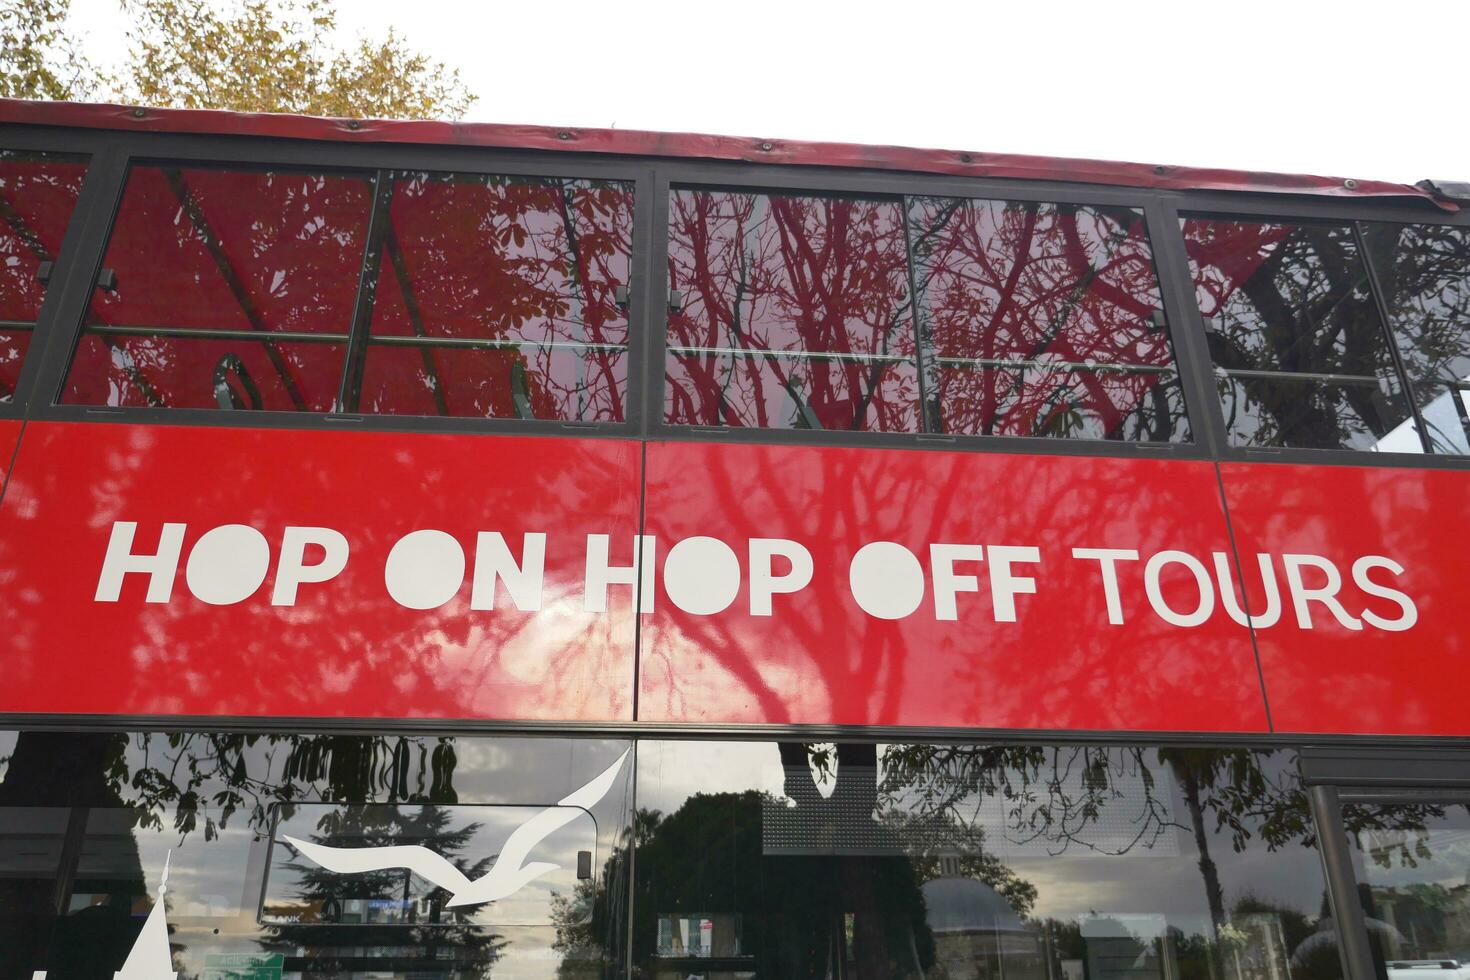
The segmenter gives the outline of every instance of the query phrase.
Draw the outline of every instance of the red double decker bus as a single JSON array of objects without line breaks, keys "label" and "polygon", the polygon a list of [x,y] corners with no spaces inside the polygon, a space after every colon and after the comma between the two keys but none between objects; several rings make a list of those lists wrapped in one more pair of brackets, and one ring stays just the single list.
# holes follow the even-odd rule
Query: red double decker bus
[{"label": "red double decker bus", "polygon": [[1470,975],[1470,735],[1463,656],[1470,443],[1470,188],[730,138],[0,102],[0,637],[0,976],[62,978],[922,978],[926,980],[1437,980]]}]

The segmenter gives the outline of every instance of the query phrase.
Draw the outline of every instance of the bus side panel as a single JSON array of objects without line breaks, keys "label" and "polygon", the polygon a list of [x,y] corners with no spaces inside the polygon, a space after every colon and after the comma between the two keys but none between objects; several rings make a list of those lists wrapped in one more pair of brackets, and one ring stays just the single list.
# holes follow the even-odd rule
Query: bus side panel
[{"label": "bus side panel", "polygon": [[[1470,735],[1470,713],[1461,679],[1470,647],[1465,618],[1470,611],[1470,555],[1464,530],[1470,527],[1470,473],[1393,468],[1221,463],[1223,486],[1246,573],[1245,587],[1259,621],[1256,632],[1273,721],[1278,732]],[[1260,555],[1268,554],[1280,602],[1273,607]]]},{"label": "bus side panel", "polygon": [[[1268,726],[1249,634],[1212,599],[1197,626],[1172,625],[1154,611],[1144,585],[1146,562],[1158,551],[1184,552],[1213,575],[1213,554],[1228,560],[1229,543],[1213,466],[1208,463],[858,449],[651,443],[647,457],[646,533],[655,536],[658,555],[654,613],[643,620],[639,720],[673,722],[1003,727],[1088,730],[1263,731]],[[1155,593],[1177,611],[1193,614],[1207,601],[1188,562],[1162,564]],[[1073,555],[1075,549],[1123,549],[1139,558],[1116,560],[1118,623],[1111,623],[1100,558]],[[811,555],[811,580],[796,592],[793,572],[803,550]],[[738,593],[731,597],[730,552],[739,562]]]},{"label": "bus side panel", "polygon": [[[638,520],[640,455],[638,443],[600,440],[32,422],[0,513],[0,580],[7,581],[5,683],[0,686],[0,712],[549,720],[630,720],[634,638],[631,588],[614,589],[606,613],[583,611],[582,588],[587,534],[610,534],[612,555],[629,565]],[[492,608],[470,608],[480,531],[501,533],[507,548],[479,547],[486,569],[496,560],[520,592],[497,580]],[[184,524],[177,562],[134,557],[160,554],[166,524]],[[544,576],[538,586],[525,551],[527,534],[545,534]],[[332,554],[347,548],[346,566],[331,576]],[[474,606],[490,606],[490,589],[483,588]]]},{"label": "bus side panel", "polygon": [[24,423],[19,420],[0,420],[0,487],[4,484],[7,473],[15,454],[16,449],[20,439]]}]

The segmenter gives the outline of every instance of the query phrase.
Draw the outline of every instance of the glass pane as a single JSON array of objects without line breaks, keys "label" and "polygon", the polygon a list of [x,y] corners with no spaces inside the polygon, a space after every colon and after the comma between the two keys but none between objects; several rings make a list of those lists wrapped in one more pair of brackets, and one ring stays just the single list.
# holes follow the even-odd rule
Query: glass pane
[{"label": "glass pane", "polygon": [[666,421],[676,424],[725,425],[770,428],[860,430],[895,432],[918,432],[917,370],[911,359],[895,357],[836,358],[781,354],[756,354],[732,352],[669,357],[665,409]]},{"label": "glass pane", "polygon": [[1235,445],[1313,448],[1343,448],[1367,451],[1418,453],[1423,451],[1416,428],[1403,399],[1386,397],[1375,378],[1340,384],[1306,378],[1265,374],[1261,376],[1225,376],[1216,381],[1228,430]]},{"label": "glass pane", "polygon": [[667,741],[640,743],[638,799],[642,817],[633,902],[633,952],[642,976],[1027,980],[1332,980],[1341,976],[1316,841],[1292,752],[1064,746],[902,745]]},{"label": "glass pane", "polygon": [[361,410],[396,414],[551,418],[594,421],[622,421],[628,336],[627,310],[618,300],[630,277],[633,185],[613,182],[416,172],[396,177],[371,324],[371,336],[454,341],[457,345],[425,346],[423,354],[371,344]]},{"label": "glass pane", "polygon": [[216,408],[330,412],[336,397],[346,343],[281,343],[245,339],[205,340],[167,336],[124,336],[85,334],[78,344],[63,397],[64,403],[127,407]]},{"label": "glass pane", "polygon": [[6,322],[35,323],[46,286],[36,278],[42,263],[55,261],[86,172],[86,159],[80,156],[0,149],[0,327]]},{"label": "glass pane", "polygon": [[1412,385],[1434,452],[1470,456],[1470,433],[1466,429],[1470,422],[1470,408],[1466,402],[1467,391],[1462,382],[1453,384],[1425,382]]},{"label": "glass pane", "polygon": [[1352,804],[1344,807],[1344,821],[1350,840],[1368,936],[1378,976],[1390,980],[1458,980],[1470,966],[1470,889],[1470,813],[1465,805],[1425,803],[1384,805]]},{"label": "glass pane", "polygon": [[[676,189],[670,202],[670,287],[680,294],[681,305],[669,313],[668,389],[665,400],[665,421],[676,424],[918,431],[918,395],[902,206],[898,201]],[[794,356],[747,355],[746,351],[775,352]],[[798,356],[814,352],[833,356],[821,358]]]},{"label": "glass pane", "polygon": [[[558,913],[557,896],[570,896],[577,890],[578,853],[595,857],[597,829],[591,814],[578,807],[556,807],[317,804],[278,808],[260,920],[271,925],[417,925],[451,931],[475,926],[544,925]],[[417,868],[395,866],[348,874],[330,865],[357,855],[374,855],[390,847],[418,847],[446,860],[469,881],[483,881],[496,864],[491,856],[501,853],[521,827],[534,827],[543,821],[551,828],[522,859],[523,866],[541,862],[543,871],[507,895],[473,905],[454,904],[460,897],[446,882],[456,874],[438,874],[431,855],[420,854]]]},{"label": "glass pane", "polygon": [[0,330],[0,403],[9,402],[13,397],[18,385],[21,370],[33,333],[28,330]]},{"label": "glass pane", "polygon": [[1458,226],[1367,224],[1365,234],[1385,296],[1391,329],[1436,451],[1466,454],[1464,429],[1450,423],[1456,416],[1455,398],[1444,383],[1470,381],[1470,229]]},{"label": "glass pane", "polygon": [[526,418],[613,422],[622,420],[627,366],[626,350],[590,350],[585,348],[453,349],[422,346],[371,345],[366,354],[360,408],[365,413],[503,418]]},{"label": "glass pane", "polygon": [[0,149],[0,405],[12,401],[29,341],[28,328],[35,324],[46,288],[40,277],[44,263],[55,262],[86,172],[86,158],[81,156]]},{"label": "glass pane", "polygon": [[57,734],[0,732],[0,976],[112,977],[130,955],[142,959],[149,977],[301,976],[347,980],[365,977],[599,977],[617,955],[627,924],[614,913],[627,899],[619,844],[627,833],[632,784],[628,742],[595,739],[481,738],[207,733]]},{"label": "glass pane", "polygon": [[[1188,439],[1188,428],[1177,393],[1174,355],[1162,315],[1158,284],[1142,214],[1131,209],[982,200],[914,198],[909,209],[922,332],[933,344],[937,381],[927,384],[942,431],[966,434],[1013,434],[1168,441]],[[977,369],[1000,361],[1051,373],[1057,367],[1104,364],[1156,369],[1133,374],[1125,383],[1104,383],[1100,375],[1086,381],[1079,376],[1063,383],[1075,417],[1093,420],[1088,425],[1052,424],[1050,412],[1026,412],[1028,422],[1019,426],[995,413],[1009,414],[1007,397],[975,390],[993,382]],[[1013,385],[1009,376],[993,377],[1002,388]],[[1136,424],[1141,415],[1153,424]]]},{"label": "glass pane", "polygon": [[[1232,377],[1225,408],[1232,445],[1331,448],[1369,448],[1372,436],[1385,435],[1410,415],[1394,370],[1386,334],[1371,295],[1366,269],[1349,225],[1264,223],[1187,217],[1182,222],[1199,308],[1205,319],[1210,353],[1216,368]],[[1283,388],[1278,380],[1250,372],[1284,372],[1315,376],[1316,381],[1362,389],[1358,397],[1315,397],[1300,403],[1301,387]],[[1387,403],[1369,408],[1369,386],[1386,384],[1395,392]],[[1245,411],[1229,397],[1250,407]],[[1299,397],[1282,398],[1286,390]]]},{"label": "glass pane", "polygon": [[[233,353],[248,361],[247,350],[263,350],[269,364],[252,376],[262,389],[278,385],[285,397],[261,406],[279,410],[328,411],[333,401],[316,393],[338,387],[345,346],[325,344],[309,357],[284,355],[285,343],[264,345],[248,340],[250,334],[283,332],[314,335],[344,344],[352,324],[374,187],[370,176],[287,170],[233,170],[142,165],[131,171],[103,262],[116,286],[95,289],[85,330],[110,356],[88,357],[85,343],[72,367],[64,400],[69,403],[169,407],[221,407],[212,396],[213,375],[221,362],[204,358],[204,352]],[[168,351],[149,360],[144,382],[118,382],[117,372],[128,373],[127,355]],[[234,331],[233,340],[200,342],[182,339],[216,331]],[[309,358],[312,362],[311,377],[295,376]],[[130,388],[152,393],[120,394]]]},{"label": "glass pane", "polygon": [[1165,441],[1187,439],[1188,427],[1181,385],[1175,372],[1115,371],[1079,369],[1038,360],[1025,367],[1013,369],[955,366],[941,362],[937,374],[946,431],[977,435],[1011,435],[1016,436]]}]

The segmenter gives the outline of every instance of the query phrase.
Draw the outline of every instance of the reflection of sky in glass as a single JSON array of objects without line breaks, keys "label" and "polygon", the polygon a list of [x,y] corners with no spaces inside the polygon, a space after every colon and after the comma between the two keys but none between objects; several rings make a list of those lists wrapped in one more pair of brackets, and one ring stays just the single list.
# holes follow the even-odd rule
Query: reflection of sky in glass
[{"label": "reflection of sky in glass", "polygon": [[8,770],[9,759],[15,748],[18,737],[18,733],[11,731],[0,731],[0,781],[3,781]]},{"label": "reflection of sky in glass", "polygon": [[[225,954],[258,956],[270,931],[257,922],[269,844],[252,808],[268,816],[279,799],[292,798],[300,836],[312,838],[323,795],[335,792],[322,766],[320,779],[303,778],[299,754],[292,778],[286,776],[293,739],[259,737],[250,744],[205,733],[127,735],[119,778],[109,780],[120,802],[141,807],[145,825],[138,825],[139,810],[130,806],[92,807],[89,812],[71,912],[104,902],[132,917],[139,927],[156,897],[166,859],[169,863],[167,911],[178,966],[187,976],[204,972],[210,957]],[[591,951],[564,953],[552,948],[557,932],[547,924],[552,891],[574,898],[577,850],[593,851],[593,873],[602,877],[604,863],[629,820],[633,770],[628,764],[604,798],[531,853],[529,860],[555,861],[562,867],[528,886],[512,900],[502,900],[491,913],[471,917],[470,924],[486,921],[507,943],[495,968],[495,977],[555,977],[564,959],[599,955],[596,936]],[[512,738],[455,738],[452,781],[456,818],[497,803],[502,813],[537,814],[608,767],[628,746],[628,742],[608,739]],[[64,807],[0,807],[0,874],[19,871],[47,880],[56,874],[70,811]],[[477,811],[472,818],[487,825],[466,849],[471,862],[493,857],[510,832],[509,817],[486,820]],[[217,805],[197,809],[191,830],[175,824],[179,814],[175,790],[212,803],[222,791],[240,793],[239,807],[227,817]],[[367,739],[386,750],[402,744],[409,749],[408,789],[427,792],[428,780],[418,787],[420,748],[434,749],[437,737]],[[18,743],[18,733],[0,730],[0,780]],[[345,746],[348,736],[300,736],[293,744]],[[388,797],[388,782],[366,780],[366,793]],[[15,866],[21,859],[44,865],[34,870]],[[509,925],[507,919],[536,922],[530,926]],[[19,840],[30,850],[20,854],[13,845]]]},{"label": "reflection of sky in glass", "polygon": [[[1169,924],[1192,934],[1209,934],[1210,913],[1187,809],[1172,768],[1149,750],[1140,767],[1130,753],[1119,752],[1110,777],[1119,796],[1102,808],[1115,807],[1115,816],[1088,826],[1089,842],[1101,849],[1134,839],[1146,767],[1165,825],[1160,833],[1118,855],[1074,847],[1059,855],[1047,855],[1045,841],[1025,843],[1016,835],[1016,807],[1024,812],[1035,800],[971,795],[959,798],[955,811],[983,833],[982,850],[1038,890],[1030,918],[1075,922],[1087,916],[1163,915]],[[666,741],[639,743],[639,804],[672,815],[695,793],[736,793],[755,789],[785,800],[781,762],[775,743]],[[1219,873],[1227,916],[1238,901],[1248,897],[1316,919],[1322,912],[1325,886],[1318,854],[1293,840],[1273,852],[1261,843],[1253,818],[1244,817],[1254,836],[1237,852],[1228,831],[1216,831],[1213,815],[1206,820],[1210,851]],[[1256,760],[1272,784],[1282,785],[1292,779],[1290,753],[1256,754]],[[900,795],[889,807],[912,813],[921,802],[918,789]],[[1075,798],[1081,789],[1081,774],[1073,771],[1057,787]]]},{"label": "reflection of sky in glass", "polygon": [[[1441,820],[1427,821],[1439,825],[1422,830],[1402,829],[1364,830],[1356,834],[1359,851],[1358,870],[1362,879],[1377,887],[1399,887],[1424,884],[1439,884],[1449,888],[1462,888],[1470,883],[1470,823],[1464,814],[1453,814]],[[1415,864],[1407,863],[1402,857],[1404,849],[1414,857]],[[1374,859],[1380,855],[1390,863],[1388,867]],[[1419,851],[1426,848],[1428,857]]]}]

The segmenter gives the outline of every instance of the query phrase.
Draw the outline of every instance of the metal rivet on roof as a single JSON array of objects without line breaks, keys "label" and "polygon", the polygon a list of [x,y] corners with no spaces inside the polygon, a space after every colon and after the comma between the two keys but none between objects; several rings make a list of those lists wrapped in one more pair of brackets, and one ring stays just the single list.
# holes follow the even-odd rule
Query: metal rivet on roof
[{"label": "metal rivet on roof", "polygon": [[572,134],[567,131],[559,131],[557,135],[557,139],[564,141],[572,139]]},{"label": "metal rivet on roof", "polygon": [[766,141],[759,144],[759,149],[768,152],[774,149],[773,143]]},{"label": "metal rivet on roof", "polygon": [[1343,183],[1345,188],[1349,190],[1355,190],[1358,186],[1358,182],[1354,179],[1348,178],[1350,179],[1345,179]]}]

